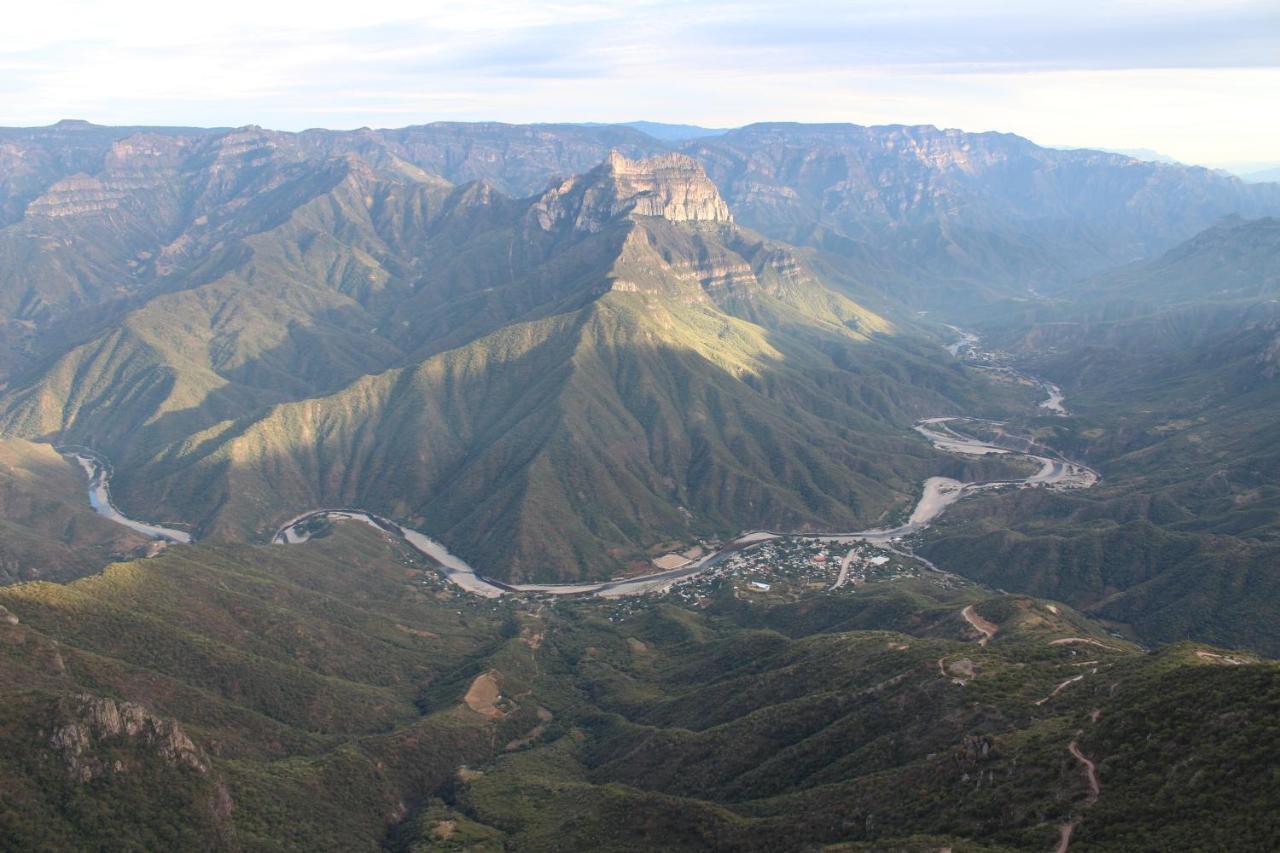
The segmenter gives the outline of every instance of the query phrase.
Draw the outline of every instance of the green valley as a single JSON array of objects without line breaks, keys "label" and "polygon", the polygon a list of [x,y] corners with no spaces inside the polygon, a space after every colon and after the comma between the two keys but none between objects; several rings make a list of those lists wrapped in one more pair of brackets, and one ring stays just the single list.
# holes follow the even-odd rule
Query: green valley
[{"label": "green valley", "polygon": [[928,126],[763,123],[722,130],[687,125],[435,123],[381,130],[129,127],[64,122],[45,128],[0,128],[0,850],[447,850],[1022,851],[1273,850],[1280,835],[1279,515],[1280,187],[1198,167]]}]

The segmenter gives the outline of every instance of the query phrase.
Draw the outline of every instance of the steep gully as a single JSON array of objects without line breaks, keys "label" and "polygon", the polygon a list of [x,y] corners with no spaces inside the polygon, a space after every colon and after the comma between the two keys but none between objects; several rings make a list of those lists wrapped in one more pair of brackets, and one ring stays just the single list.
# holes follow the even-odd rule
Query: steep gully
[{"label": "steep gully", "polygon": [[[309,539],[308,522],[323,518],[361,521],[396,537],[437,563],[446,579],[470,593],[493,598],[509,592],[565,595],[593,594],[609,598],[660,591],[678,581],[705,572],[735,553],[784,536],[838,543],[869,542],[933,566],[897,542],[926,529],[949,506],[967,495],[1003,487],[1031,487],[1088,488],[1100,479],[1096,471],[1031,442],[1010,440],[1002,446],[998,437],[988,442],[962,434],[950,425],[967,422],[999,427],[999,423],[958,416],[926,418],[914,424],[914,429],[941,451],[967,455],[1008,454],[1033,460],[1042,466],[1034,475],[1020,479],[964,483],[944,476],[925,479],[922,494],[907,521],[899,526],[843,533],[797,534],[769,531],[752,531],[735,538],[720,549],[682,568],[611,581],[575,584],[510,584],[482,575],[435,539],[375,514],[357,508],[327,508],[311,510],[294,517],[279,528],[271,542],[278,544],[299,544]],[[109,488],[110,467],[103,458],[85,448],[62,448],[63,454],[77,461],[89,477],[89,502],[98,513],[145,535],[178,543],[191,543],[192,535],[182,530],[133,520],[120,513],[110,501]],[[1062,390],[1049,383],[1026,376],[1043,387],[1050,396],[1040,406],[1064,415]],[[976,344],[977,337],[957,329],[962,339],[946,349],[954,356]],[[847,572],[847,559],[841,568]]]}]

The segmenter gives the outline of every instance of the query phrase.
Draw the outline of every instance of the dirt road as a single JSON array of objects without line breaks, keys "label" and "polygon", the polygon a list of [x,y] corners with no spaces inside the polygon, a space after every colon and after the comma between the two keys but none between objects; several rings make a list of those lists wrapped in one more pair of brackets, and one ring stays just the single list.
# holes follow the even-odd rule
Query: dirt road
[{"label": "dirt road", "polygon": [[[1076,739],[1072,739],[1068,747],[1068,752],[1084,767],[1089,788],[1089,793],[1079,809],[1086,809],[1096,804],[1100,797],[1101,789],[1095,763],[1081,752]],[[1055,853],[1067,853],[1074,830],[1080,822],[1081,818],[1077,814],[1072,820],[1060,825],[1059,829],[1060,833],[1059,844],[1055,849]],[[1078,738],[1082,731],[1078,731],[1076,737]]]},{"label": "dirt road", "polygon": [[998,626],[991,622],[976,614],[972,605],[968,605],[961,611],[961,615],[969,624],[984,636],[979,640],[979,645],[984,646],[994,637],[998,630]]}]

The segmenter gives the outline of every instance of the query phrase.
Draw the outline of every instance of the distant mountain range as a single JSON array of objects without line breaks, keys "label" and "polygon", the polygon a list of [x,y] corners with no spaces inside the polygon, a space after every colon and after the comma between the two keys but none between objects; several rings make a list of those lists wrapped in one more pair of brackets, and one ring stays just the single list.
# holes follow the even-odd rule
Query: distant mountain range
[{"label": "distant mountain range", "polygon": [[1280,182],[1280,166],[1254,171],[1243,174],[1243,179],[1249,182]]},{"label": "distant mountain range", "polygon": [[1144,161],[1157,162],[1172,164],[1177,164],[1181,162],[1175,158],[1159,151],[1147,148],[1123,149],[1098,149]]},{"label": "distant mountain range", "polygon": [[933,303],[967,304],[973,292],[1025,292],[1027,281],[1065,281],[1162,251],[1231,213],[1249,217],[1280,213],[1280,188],[1250,185],[1204,168],[1137,161],[1117,154],[1044,149],[1014,135],[896,126],[757,124],[674,145],[627,126],[463,124],[442,123],[392,130],[312,131],[296,134],[259,131],[105,128],[70,121],[46,129],[0,130],[0,222],[15,224],[40,195],[32,215],[74,189],[61,181],[80,175],[126,183],[103,190],[82,186],[81,193],[117,194],[141,177],[128,172],[137,165],[154,180],[166,180],[156,155],[131,156],[113,146],[163,140],[171,168],[199,170],[198,156],[236,157],[226,142],[257,133],[274,154],[258,166],[299,168],[355,153],[374,165],[401,162],[457,185],[481,179],[502,193],[522,198],[543,191],[554,178],[582,173],[602,161],[611,149],[634,159],[678,148],[701,162],[740,222],[772,237],[829,251],[902,295]]},{"label": "distant mountain range", "polygon": [[0,130],[0,305],[5,313],[0,428],[9,436],[90,444],[116,462],[118,499],[146,518],[192,522],[203,536],[260,539],[296,510],[351,502],[418,524],[500,577],[563,578],[619,572],[665,540],[731,533],[757,525],[828,529],[873,523],[906,504],[921,477],[950,465],[903,429],[913,418],[942,411],[1004,411],[1008,401],[983,378],[948,363],[918,311],[976,312],[1166,248],[1229,214],[1280,213],[1280,187],[1249,185],[1206,169],[1135,161],[1115,154],[1044,149],[1016,136],[894,126],[758,124],[674,145],[627,126],[452,124],[344,132],[102,127],[67,121],[49,128]]},{"label": "distant mountain range", "polygon": [[[632,121],[619,123],[615,126],[624,126],[638,130],[658,140],[677,143],[689,140],[722,135],[727,132],[729,128],[709,128],[696,125],[684,124],[675,124],[647,121]],[[586,127],[601,126],[612,126],[604,123],[582,123]]]}]

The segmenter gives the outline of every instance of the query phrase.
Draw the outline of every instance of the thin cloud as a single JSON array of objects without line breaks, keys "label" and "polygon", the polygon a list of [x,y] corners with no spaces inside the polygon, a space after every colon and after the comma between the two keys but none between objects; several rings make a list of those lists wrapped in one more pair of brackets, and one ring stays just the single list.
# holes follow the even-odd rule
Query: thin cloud
[{"label": "thin cloud", "polygon": [[1152,147],[1204,162],[1274,158],[1280,149],[1279,120],[1263,107],[1273,99],[1280,65],[1280,6],[1250,0],[1061,2],[814,2],[524,2],[501,0],[479,8],[395,0],[360,6],[345,0],[273,3],[224,0],[217,14],[189,21],[181,6],[152,0],[115,4],[54,0],[13,10],[0,37],[0,124],[39,124],[70,116],[113,123],[359,127],[447,119],[529,121],[652,119],[722,126],[769,120],[929,123],[973,129],[1009,130],[1062,144]]}]

